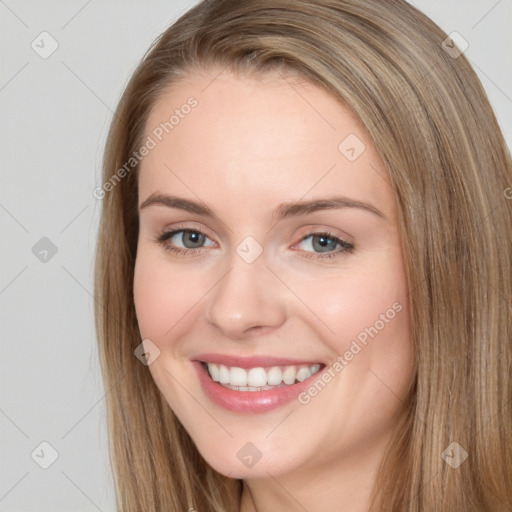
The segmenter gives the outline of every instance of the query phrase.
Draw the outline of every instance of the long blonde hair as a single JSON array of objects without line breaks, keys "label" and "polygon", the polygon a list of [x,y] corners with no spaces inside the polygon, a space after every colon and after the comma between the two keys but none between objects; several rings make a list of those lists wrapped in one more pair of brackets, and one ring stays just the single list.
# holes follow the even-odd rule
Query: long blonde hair
[{"label": "long blonde hair", "polygon": [[[242,482],[218,474],[204,460],[158,390],[148,370],[133,354],[141,341],[133,301],[133,276],[138,234],[138,165],[126,170],[126,163],[141,144],[148,113],[168,87],[194,71],[213,67],[257,74],[272,70],[295,73],[320,86],[350,107],[364,124],[387,169],[396,198],[410,295],[409,302],[416,362],[414,385],[403,405],[404,414],[381,465],[374,489],[372,511],[509,511],[512,507],[512,421],[511,407],[512,275],[512,166],[509,153],[484,90],[464,55],[454,52],[448,36],[418,10],[402,0],[219,0],[202,2],[192,8],[159,37],[135,71],[116,110],[106,145],[103,174],[102,211],[97,249],[95,282],[96,324],[107,403],[110,450],[118,507],[123,512],[163,511],[238,512]],[[468,458],[457,468],[447,462],[454,449]]]}]

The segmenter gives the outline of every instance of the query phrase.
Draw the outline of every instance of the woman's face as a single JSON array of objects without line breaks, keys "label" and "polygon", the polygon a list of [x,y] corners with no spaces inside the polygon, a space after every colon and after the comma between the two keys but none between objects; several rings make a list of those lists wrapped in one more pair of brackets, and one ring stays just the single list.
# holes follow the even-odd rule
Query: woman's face
[{"label": "woman's face", "polygon": [[139,181],[140,228],[135,272],[134,295],[138,321],[154,381],[208,463],[218,471],[235,478],[263,478],[330,467],[376,464],[391,434],[414,368],[406,280],[398,227],[397,208],[385,169],[366,132],[347,108],[319,87],[275,74],[256,79],[216,71],[175,85],[154,107],[146,126]]}]

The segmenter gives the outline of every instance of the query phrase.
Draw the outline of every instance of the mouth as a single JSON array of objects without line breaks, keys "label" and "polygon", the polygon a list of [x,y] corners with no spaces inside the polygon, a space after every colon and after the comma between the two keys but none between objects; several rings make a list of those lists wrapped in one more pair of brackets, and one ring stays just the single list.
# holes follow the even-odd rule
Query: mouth
[{"label": "mouth", "polygon": [[218,354],[204,354],[195,358],[192,362],[197,374],[202,390],[211,401],[224,409],[240,414],[265,413],[297,399],[300,393],[306,390],[326,367],[325,363],[314,361],[299,361],[270,357],[236,357]]},{"label": "mouth", "polygon": [[316,363],[285,365],[260,366],[245,368],[214,363],[212,362],[200,361],[201,365],[212,381],[230,390],[244,392],[255,392],[266,391],[285,387],[289,387],[302,382],[310,378],[322,370],[326,365],[322,363]]}]

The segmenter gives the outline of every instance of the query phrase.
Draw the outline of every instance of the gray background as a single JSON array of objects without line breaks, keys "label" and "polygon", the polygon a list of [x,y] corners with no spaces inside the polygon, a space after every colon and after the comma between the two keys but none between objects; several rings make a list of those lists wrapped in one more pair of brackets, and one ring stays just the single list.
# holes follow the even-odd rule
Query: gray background
[{"label": "gray background", "polygon": [[[0,0],[1,73],[0,78],[0,125],[2,186],[0,192],[0,219],[2,234],[0,273],[1,355],[1,395],[0,423],[2,444],[0,486],[0,511],[113,511],[115,503],[107,452],[104,396],[94,334],[92,289],[93,259],[100,204],[91,193],[101,183],[100,168],[103,146],[113,111],[127,80],[150,43],[180,14],[196,2],[184,0],[136,2],[115,0],[41,1]],[[512,139],[512,68],[508,59],[512,48],[512,0],[447,1],[415,0],[415,4],[449,33],[457,30],[469,44],[466,53],[478,73],[494,107],[510,147]],[[58,49],[46,59],[39,54],[51,49],[52,40],[39,34],[46,30],[58,44]],[[46,470],[39,466],[52,462],[52,449],[39,443],[48,442],[59,455]]]}]

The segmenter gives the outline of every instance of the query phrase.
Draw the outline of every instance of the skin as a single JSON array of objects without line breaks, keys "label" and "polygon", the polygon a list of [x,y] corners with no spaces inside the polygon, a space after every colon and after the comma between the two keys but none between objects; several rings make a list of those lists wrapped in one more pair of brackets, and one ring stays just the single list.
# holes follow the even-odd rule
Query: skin
[{"label": "skin", "polygon": [[[241,511],[306,510],[311,512],[335,509],[350,512],[367,511],[374,475],[391,435],[413,373],[413,356],[407,300],[407,287],[395,201],[385,169],[368,135],[347,107],[319,87],[279,73],[250,78],[219,70],[206,70],[170,88],[154,107],[146,124],[146,137],[193,95],[199,104],[142,160],[139,179],[139,206],[153,193],[171,194],[207,204],[216,214],[212,218],[156,204],[140,209],[140,228],[135,272],[134,297],[141,335],[156,345],[161,353],[148,368],[162,393],[208,463],[220,473],[245,480]],[[266,413],[242,414],[222,409],[204,394],[190,360],[200,353],[211,352],[235,355],[264,355],[333,363],[367,327],[371,326],[397,302],[402,308],[353,358],[306,406],[295,400]],[[385,218],[359,208],[326,209],[274,222],[271,212],[279,203],[328,197],[336,194],[374,205]],[[172,253],[155,240],[160,232],[183,227],[206,234],[203,246],[186,255]],[[327,231],[354,244],[354,251],[323,259],[307,258],[325,255],[309,234]],[[250,265],[236,253],[236,247],[249,235],[264,249],[261,255]],[[337,146],[352,133],[367,147],[358,158],[350,162]],[[249,441],[261,452],[261,459],[249,469],[235,455]],[[166,242],[177,247],[191,247],[190,239],[179,234]],[[332,241],[331,254],[341,248]]]}]

